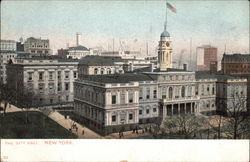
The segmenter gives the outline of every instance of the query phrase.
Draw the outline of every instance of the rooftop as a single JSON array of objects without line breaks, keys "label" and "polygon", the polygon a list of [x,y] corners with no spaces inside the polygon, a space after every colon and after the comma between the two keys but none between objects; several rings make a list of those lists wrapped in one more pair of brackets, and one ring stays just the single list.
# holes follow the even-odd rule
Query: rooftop
[{"label": "rooftop", "polygon": [[116,57],[102,56],[90,56],[88,55],[80,59],[79,64],[81,65],[96,66],[100,65],[104,66],[108,66],[115,65],[114,62],[120,62],[124,60],[120,57]]},{"label": "rooftop", "polygon": [[226,75],[224,74],[213,74],[208,71],[198,71],[196,72],[195,73],[196,79],[217,79],[221,80],[236,79],[246,79],[246,77],[244,76]]},{"label": "rooftop", "polygon": [[89,51],[89,49],[81,45],[79,45],[75,47],[69,47],[68,51],[69,49],[69,51],[73,50],[80,51]]},{"label": "rooftop", "polygon": [[126,83],[136,81],[152,81],[156,80],[156,76],[151,75],[147,74],[139,73],[140,74],[132,73],[123,73],[125,74],[121,74],[103,75],[89,75],[84,77],[84,80],[92,81],[96,82],[107,83]]},{"label": "rooftop", "polygon": [[223,54],[222,62],[223,61],[250,61],[250,54],[240,54],[236,53],[234,54]]}]

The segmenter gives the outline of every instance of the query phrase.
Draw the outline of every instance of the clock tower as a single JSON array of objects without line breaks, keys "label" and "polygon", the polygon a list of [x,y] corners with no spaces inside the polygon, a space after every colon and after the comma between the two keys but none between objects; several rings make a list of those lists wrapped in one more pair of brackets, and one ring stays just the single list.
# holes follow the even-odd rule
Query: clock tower
[{"label": "clock tower", "polygon": [[172,51],[170,38],[170,34],[166,31],[166,26],[160,37],[158,52],[158,60],[160,71],[166,71],[168,67],[169,68],[172,68]]}]

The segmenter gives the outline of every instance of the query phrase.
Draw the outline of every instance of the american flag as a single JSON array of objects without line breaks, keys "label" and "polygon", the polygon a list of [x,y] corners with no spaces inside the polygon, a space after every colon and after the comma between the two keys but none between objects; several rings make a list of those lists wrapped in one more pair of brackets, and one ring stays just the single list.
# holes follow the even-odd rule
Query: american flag
[{"label": "american flag", "polygon": [[174,8],[171,4],[167,2],[166,4],[167,8],[171,10],[172,12],[176,13],[176,8]]}]

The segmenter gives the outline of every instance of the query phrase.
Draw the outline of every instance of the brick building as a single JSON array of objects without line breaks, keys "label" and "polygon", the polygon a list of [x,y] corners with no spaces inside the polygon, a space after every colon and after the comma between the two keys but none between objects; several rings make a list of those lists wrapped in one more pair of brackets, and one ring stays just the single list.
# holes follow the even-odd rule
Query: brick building
[{"label": "brick building", "polygon": [[216,62],[217,65],[217,48],[215,47],[213,47],[209,45],[203,45],[205,46],[197,47],[197,70],[200,71],[210,71],[211,64],[213,64],[213,66]]}]

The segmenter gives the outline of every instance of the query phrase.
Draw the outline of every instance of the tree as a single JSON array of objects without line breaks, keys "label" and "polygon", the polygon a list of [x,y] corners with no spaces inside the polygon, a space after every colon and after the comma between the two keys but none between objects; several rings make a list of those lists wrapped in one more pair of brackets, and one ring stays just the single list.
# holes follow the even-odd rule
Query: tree
[{"label": "tree", "polygon": [[183,137],[187,139],[190,138],[191,138],[196,135],[196,133],[203,125],[204,121],[203,119],[196,116],[192,114],[182,114],[178,116],[172,116],[168,118],[164,121],[163,126],[168,133],[177,133],[185,136]]},{"label": "tree", "polygon": [[2,102],[4,104],[3,109],[5,115],[6,112],[8,107],[8,103],[9,103],[13,102],[14,98],[14,94],[16,93],[14,89],[8,87],[8,85],[1,84],[0,87],[0,106]]},{"label": "tree", "polygon": [[249,131],[250,117],[246,107],[246,97],[245,95],[236,93],[231,101],[231,104],[225,108],[227,116],[228,116],[226,125],[225,130],[226,135],[230,138],[237,139],[249,137]]}]

